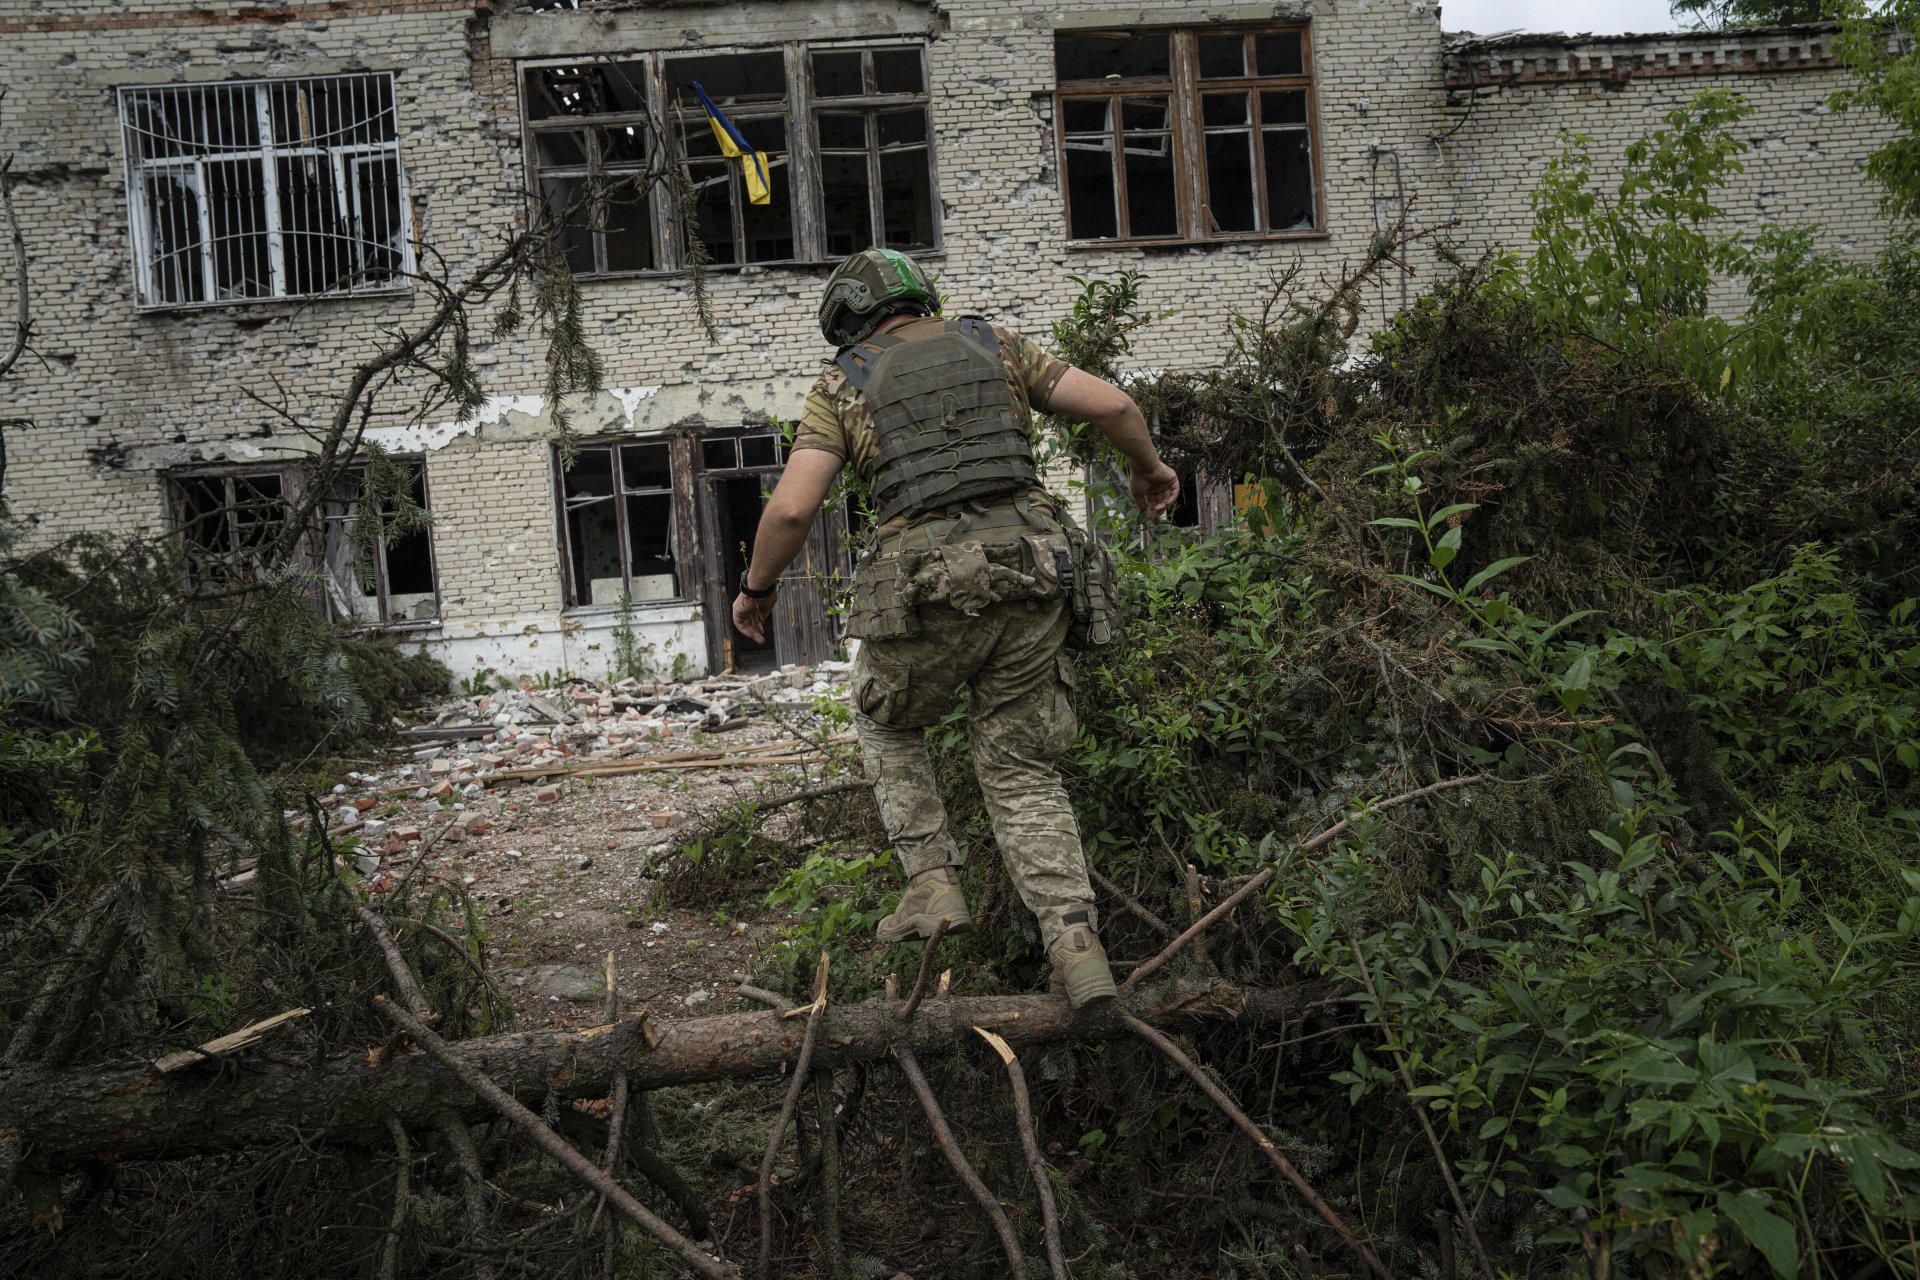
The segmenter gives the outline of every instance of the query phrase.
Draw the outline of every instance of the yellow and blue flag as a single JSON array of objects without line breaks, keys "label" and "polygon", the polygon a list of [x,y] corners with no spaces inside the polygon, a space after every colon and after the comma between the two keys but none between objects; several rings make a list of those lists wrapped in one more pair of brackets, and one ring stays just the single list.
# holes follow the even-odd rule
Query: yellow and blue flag
[{"label": "yellow and blue flag", "polygon": [[770,175],[766,153],[752,149],[738,129],[716,105],[697,81],[692,86],[699,97],[724,157],[742,159],[743,175],[751,204],[762,205],[771,204]]}]

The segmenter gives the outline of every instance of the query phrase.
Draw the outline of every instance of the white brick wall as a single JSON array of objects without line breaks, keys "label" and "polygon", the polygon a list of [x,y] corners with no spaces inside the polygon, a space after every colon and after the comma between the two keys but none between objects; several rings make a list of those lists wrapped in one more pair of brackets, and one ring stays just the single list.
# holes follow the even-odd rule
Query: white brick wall
[{"label": "white brick wall", "polygon": [[[1860,166],[1885,127],[1870,115],[1834,117],[1822,104],[1845,73],[1811,60],[1722,60],[1711,73],[1627,74],[1631,58],[1674,60],[1699,46],[1682,40],[1507,47],[1481,57],[1477,106],[1446,147],[1431,141],[1466,113],[1465,61],[1447,62],[1436,7],[1421,0],[1319,0],[1315,3],[1062,5],[1029,0],[745,0],[713,5],[476,17],[471,0],[301,0],[251,9],[197,0],[40,0],[0,12],[0,38],[14,51],[1,69],[0,147],[17,151],[17,201],[30,246],[38,355],[17,366],[5,414],[32,423],[9,434],[6,500],[42,541],[81,531],[156,530],[164,520],[160,473],[191,462],[297,456],[308,442],[251,397],[285,397],[306,421],[323,418],[354,362],[426,305],[421,295],[136,314],[132,300],[116,85],[361,70],[397,72],[402,149],[424,239],[458,270],[481,259],[520,215],[521,164],[512,57],[836,36],[928,32],[945,248],[931,263],[953,303],[1042,338],[1076,294],[1067,276],[1144,271],[1143,304],[1178,314],[1139,333],[1134,358],[1140,368],[1195,367],[1221,357],[1234,311],[1256,306],[1270,276],[1298,259],[1311,279],[1334,278],[1405,201],[1416,224],[1459,217],[1456,239],[1469,248],[1525,244],[1531,191],[1563,128],[1591,133],[1605,158],[1705,85],[1730,83],[1755,102],[1747,170],[1725,197],[1731,224],[1745,231],[1769,220],[1819,221],[1831,246],[1868,254],[1883,238]],[[1067,249],[1052,125],[1052,38],[1056,26],[1312,16],[1327,233],[1324,237],[1190,248]],[[498,410],[428,453],[443,614],[442,649],[460,663],[537,670],[601,660],[563,620],[550,458],[544,419],[524,402],[541,384],[537,341],[491,341],[479,325],[477,354]],[[589,333],[604,355],[611,396],[582,417],[582,430],[658,430],[689,421],[732,426],[754,413],[792,417],[827,351],[813,324],[822,266],[709,273],[719,341],[700,334],[685,277],[586,282]],[[697,608],[654,609],[642,630],[665,651],[702,653]],[[1417,294],[1440,265],[1423,254],[1405,288]],[[1372,301],[1370,324],[1400,301],[1398,279]]]}]

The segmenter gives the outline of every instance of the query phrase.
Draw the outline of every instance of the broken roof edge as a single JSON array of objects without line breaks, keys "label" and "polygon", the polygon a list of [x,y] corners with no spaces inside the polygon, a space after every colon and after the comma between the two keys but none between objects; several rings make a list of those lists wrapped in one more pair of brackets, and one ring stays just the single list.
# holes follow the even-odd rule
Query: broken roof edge
[{"label": "broken roof edge", "polygon": [[1610,46],[1656,44],[1713,44],[1737,46],[1776,44],[1783,38],[1803,39],[1837,34],[1842,28],[1838,22],[1813,23],[1658,32],[1596,33],[1535,32],[1511,30],[1482,35],[1471,31],[1443,32],[1445,50],[1449,55],[1498,50],[1535,48],[1564,50],[1588,46]]}]

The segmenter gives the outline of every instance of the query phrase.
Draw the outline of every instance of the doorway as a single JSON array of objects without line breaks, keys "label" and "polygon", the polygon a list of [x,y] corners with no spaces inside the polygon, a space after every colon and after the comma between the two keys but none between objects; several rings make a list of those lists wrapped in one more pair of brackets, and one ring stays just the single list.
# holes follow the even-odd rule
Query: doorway
[{"label": "doorway", "polygon": [[743,569],[747,566],[766,495],[772,493],[788,454],[777,433],[765,431],[703,433],[697,445],[700,537],[706,549],[704,606],[711,668],[715,671],[768,671],[787,664],[811,665],[834,657],[842,648],[839,620],[828,612],[827,601],[851,575],[851,558],[846,545],[847,518],[839,503],[829,503],[811,528],[802,551],[783,574],[766,644],[757,644],[732,626],[731,607]]},{"label": "doorway", "polygon": [[765,500],[761,479],[750,474],[713,477],[708,487],[718,524],[718,543],[727,603],[723,611],[725,636],[717,665],[721,668],[761,674],[779,666],[775,631],[770,627],[766,639],[758,643],[731,624],[731,599],[751,558],[755,535]]}]

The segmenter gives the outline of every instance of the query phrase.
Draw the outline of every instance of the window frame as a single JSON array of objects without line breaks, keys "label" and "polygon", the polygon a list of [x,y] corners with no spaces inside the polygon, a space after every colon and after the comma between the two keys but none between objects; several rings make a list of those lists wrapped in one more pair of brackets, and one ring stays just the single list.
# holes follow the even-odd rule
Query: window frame
[{"label": "window frame", "polygon": [[[927,41],[828,41],[806,42],[802,48],[806,77],[806,92],[811,100],[806,125],[812,148],[808,166],[816,178],[811,184],[821,262],[835,262],[848,256],[828,247],[822,160],[829,152],[821,136],[821,116],[859,114],[864,121],[868,138],[864,147],[868,185],[868,232],[879,234],[868,243],[878,246],[886,245],[883,173],[884,156],[925,151],[928,180],[930,243],[925,247],[899,249],[910,256],[941,253],[943,246],[939,172],[932,107],[931,76]],[[812,55],[817,52],[862,54],[863,92],[859,95],[825,97],[819,94],[813,75]],[[883,93],[873,57],[875,51],[904,48],[919,54],[922,89],[916,93]],[[890,148],[880,140],[879,119],[882,112],[895,112],[916,107],[922,110],[926,121],[925,144],[898,144]],[[834,147],[832,155],[855,154],[852,148]]]},{"label": "window frame", "polygon": [[[161,475],[163,495],[169,518],[169,533],[185,558],[188,584],[248,581],[258,569],[250,564],[239,525],[242,506],[235,486],[240,482],[272,477],[279,485],[280,514],[270,522],[278,525],[290,517],[301,496],[303,477],[297,468],[278,464],[207,466],[166,471]],[[219,509],[229,550],[207,555],[198,554],[190,528],[208,516],[191,516],[186,509],[186,482],[220,480],[224,497]]]},{"label": "window frame", "polygon": [[[439,576],[438,553],[431,524],[421,533],[425,540],[435,614],[430,618],[395,618],[391,616],[391,575],[388,563],[389,548],[386,537],[376,538],[374,557],[376,619],[368,620],[336,616],[332,598],[323,586],[323,606],[330,621],[357,630],[427,630],[441,626],[444,603]],[[321,574],[330,576],[332,571],[328,561],[329,528],[340,527],[351,555],[352,524],[357,518],[364,485],[365,463],[351,463],[338,481],[352,493],[353,512],[343,516],[328,515],[327,508],[341,503],[340,499],[325,499],[314,509],[319,531],[318,544]],[[418,477],[421,511],[432,514],[431,480],[423,455],[399,455],[390,459],[394,464],[414,468]],[[349,558],[348,570],[358,569]]]},{"label": "window frame", "polygon": [[[716,104],[738,123],[773,118],[785,122],[790,226],[795,255],[790,258],[703,264],[705,271],[827,266],[844,258],[827,249],[819,119],[822,112],[896,110],[917,106],[926,113],[926,159],[930,247],[901,250],[912,256],[933,256],[944,252],[943,220],[928,38],[910,36],[898,38],[813,39],[749,45],[595,52],[589,56],[529,58],[515,61],[515,90],[521,118],[523,164],[530,200],[544,200],[542,177],[576,173],[582,166],[540,166],[535,145],[536,133],[588,128],[616,117],[554,117],[535,126],[527,107],[529,73],[546,67],[636,63],[646,67],[645,113],[619,113],[619,123],[645,124],[653,145],[663,148],[667,176],[685,172],[689,159],[681,142],[681,127],[701,125],[702,119],[669,97],[669,64],[682,59],[778,53],[785,73],[787,91],[778,104],[761,100],[731,105],[732,99],[715,95]],[[867,93],[857,98],[818,98],[814,91],[812,55],[819,52],[862,52],[871,67],[871,50],[910,49],[919,54],[922,89],[918,94]],[[696,228],[683,224],[673,192],[657,181],[650,202],[656,266],[634,271],[600,271],[607,257],[597,231],[593,272],[574,271],[582,281],[677,275],[693,269],[687,253]],[[876,169],[882,152],[876,131],[869,130],[869,224],[884,237],[884,215]],[[737,257],[744,257],[744,183],[736,171],[727,183]]]},{"label": "window frame", "polygon": [[[116,114],[121,139],[134,303],[138,311],[168,311],[253,304],[405,294],[417,267],[410,184],[401,146],[398,76],[394,71],[357,71],[332,74],[121,86],[116,89]],[[288,229],[282,222],[279,165],[283,159],[323,161],[332,180],[335,211],[349,231],[349,252],[361,259],[370,241],[352,233],[362,221],[359,200],[367,160],[390,160],[394,168],[398,253],[392,275],[375,283],[304,292],[292,291],[287,242],[300,235],[326,234],[325,229]],[[298,146],[276,142],[271,98],[275,89],[332,82],[384,80],[391,139]],[[264,293],[219,297],[218,252],[207,195],[210,167],[245,162],[257,171],[269,286]],[[183,155],[144,156],[133,108],[144,99],[196,95],[206,112],[219,97],[247,92],[252,96],[252,128],[258,133],[252,146],[224,146],[205,131],[182,143]],[[168,298],[162,284],[149,207],[148,177],[163,174],[186,175],[195,198],[196,259],[203,298]]]},{"label": "window frame", "polygon": [[[702,583],[701,555],[695,532],[693,502],[694,436],[680,432],[667,435],[643,434],[594,439],[574,449],[574,462],[588,452],[607,452],[613,491],[605,498],[613,503],[615,535],[619,551],[623,593],[631,598],[634,572],[625,498],[666,494],[670,504],[669,526],[673,560],[674,594],[663,598],[631,599],[635,609],[698,604]],[[567,461],[557,444],[550,451],[560,577],[560,607],[565,614],[588,614],[619,609],[619,601],[579,601],[581,579],[574,558],[566,490]],[[664,487],[626,488],[619,450],[631,445],[665,445],[668,451],[668,482]]]},{"label": "window frame", "polygon": [[[1328,238],[1314,51],[1311,20],[1210,25],[1054,28],[1054,136],[1067,248],[1214,246],[1235,243]],[[1133,236],[1127,202],[1122,98],[1163,97],[1168,99],[1168,128],[1174,168],[1174,209],[1178,231],[1175,235]],[[1204,98],[1212,93],[1246,93],[1250,104],[1246,130],[1252,137],[1256,230],[1249,231],[1210,230]],[[1264,134],[1270,131],[1258,118],[1263,93],[1303,91],[1307,118],[1302,128],[1309,150],[1313,227],[1264,230],[1269,215]],[[1116,236],[1075,238],[1068,166],[1066,103],[1077,101],[1108,102],[1108,135],[1112,146]],[[1061,80],[1057,40],[1076,35],[1165,32],[1169,41],[1169,72],[1165,78],[1130,77],[1107,80]],[[1201,80],[1198,50],[1199,38],[1238,34],[1245,42],[1250,66],[1258,35],[1297,34],[1301,43],[1301,73],[1293,76],[1246,75]]]},{"label": "window frame", "polygon": [[[516,91],[521,120],[523,157],[529,178],[529,191],[542,208],[546,201],[543,180],[548,177],[583,177],[588,181],[593,209],[588,226],[592,241],[593,271],[574,271],[576,277],[589,279],[660,273],[672,232],[663,192],[657,182],[647,188],[650,251],[655,267],[637,271],[608,271],[600,265],[607,261],[603,206],[606,170],[598,130],[637,126],[647,140],[649,154],[669,146],[665,133],[653,126],[660,117],[663,91],[657,62],[635,55],[568,59],[531,59],[516,64]],[[643,109],[582,116],[556,116],[536,122],[527,107],[527,74],[544,68],[618,64],[639,63],[644,67]],[[584,132],[587,147],[581,165],[540,166],[536,140],[541,133]],[[643,160],[637,170],[622,166],[611,171],[620,176],[646,172],[653,160]]]}]

